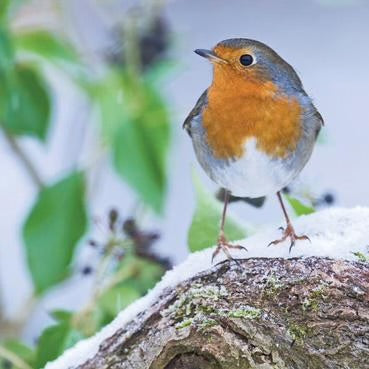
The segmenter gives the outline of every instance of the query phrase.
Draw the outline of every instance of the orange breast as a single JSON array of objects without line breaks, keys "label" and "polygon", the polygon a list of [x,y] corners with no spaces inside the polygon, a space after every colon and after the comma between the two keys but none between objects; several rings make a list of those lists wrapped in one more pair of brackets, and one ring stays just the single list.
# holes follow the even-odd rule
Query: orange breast
[{"label": "orange breast", "polygon": [[220,159],[239,158],[245,154],[245,142],[250,138],[256,138],[257,148],[272,157],[279,158],[285,158],[289,152],[295,149],[301,135],[301,118],[302,110],[298,101],[279,94],[276,86],[271,82],[262,81],[252,78],[246,79],[236,75],[227,75],[227,73],[217,73],[215,69],[215,77],[212,85],[208,90],[208,104],[203,113],[203,125],[207,135],[208,143],[216,157]]}]

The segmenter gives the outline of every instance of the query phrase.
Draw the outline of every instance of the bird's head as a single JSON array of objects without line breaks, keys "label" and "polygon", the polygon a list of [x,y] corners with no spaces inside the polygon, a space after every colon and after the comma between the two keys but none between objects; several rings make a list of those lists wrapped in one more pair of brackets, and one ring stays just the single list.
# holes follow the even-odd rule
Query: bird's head
[{"label": "bird's head", "polygon": [[222,41],[215,46],[212,50],[200,49],[195,50],[195,53],[209,60],[214,66],[214,81],[218,80],[224,83],[233,84],[235,81],[240,82],[244,81],[265,82],[271,82],[286,92],[302,88],[301,82],[294,69],[273,50],[266,45],[258,41],[248,39],[238,38],[236,39],[230,39]]}]

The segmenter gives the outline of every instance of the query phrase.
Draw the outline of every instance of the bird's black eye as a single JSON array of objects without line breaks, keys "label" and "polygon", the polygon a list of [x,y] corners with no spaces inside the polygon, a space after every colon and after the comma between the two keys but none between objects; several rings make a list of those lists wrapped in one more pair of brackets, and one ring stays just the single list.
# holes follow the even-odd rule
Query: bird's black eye
[{"label": "bird's black eye", "polygon": [[251,56],[253,55],[245,54],[240,57],[240,63],[244,66],[249,66],[253,64],[254,60],[255,59]]}]

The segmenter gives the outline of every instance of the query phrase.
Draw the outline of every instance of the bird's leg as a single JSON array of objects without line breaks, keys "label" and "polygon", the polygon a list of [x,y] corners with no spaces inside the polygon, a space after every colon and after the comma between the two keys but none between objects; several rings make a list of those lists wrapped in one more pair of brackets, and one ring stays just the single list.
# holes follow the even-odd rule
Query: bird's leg
[{"label": "bird's leg", "polygon": [[234,260],[229,251],[229,249],[247,250],[246,248],[240,245],[233,245],[228,242],[225,236],[224,231],[227,207],[229,200],[229,191],[225,190],[224,199],[224,204],[221,222],[220,230],[217,243],[217,247],[212,256],[212,263],[214,259],[222,250],[229,260]]},{"label": "bird's leg", "polygon": [[276,193],[283,211],[286,222],[286,226],[285,230],[282,226],[283,234],[282,238],[276,240],[271,242],[268,246],[275,245],[276,245],[284,241],[288,238],[290,239],[290,243],[289,252],[291,252],[291,250],[297,240],[307,240],[311,242],[308,236],[305,235],[299,236],[296,235],[294,228],[291,222],[284,204],[283,201],[280,191]]}]

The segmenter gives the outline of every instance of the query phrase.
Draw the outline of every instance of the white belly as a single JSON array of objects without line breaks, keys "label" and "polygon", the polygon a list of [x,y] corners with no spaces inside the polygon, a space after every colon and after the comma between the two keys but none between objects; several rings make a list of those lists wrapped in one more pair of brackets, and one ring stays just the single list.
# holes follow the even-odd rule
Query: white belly
[{"label": "white belly", "polygon": [[301,168],[291,169],[291,166],[286,164],[286,160],[276,159],[272,159],[268,156],[256,148],[256,141],[254,138],[248,140],[245,145],[245,151],[246,155],[242,158],[235,161],[230,162],[226,165],[218,166],[207,166],[206,170],[212,179],[218,184],[231,192],[233,195],[243,197],[259,197],[275,193],[280,190],[292,181],[299,172]]}]

